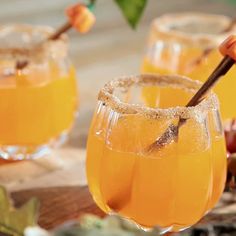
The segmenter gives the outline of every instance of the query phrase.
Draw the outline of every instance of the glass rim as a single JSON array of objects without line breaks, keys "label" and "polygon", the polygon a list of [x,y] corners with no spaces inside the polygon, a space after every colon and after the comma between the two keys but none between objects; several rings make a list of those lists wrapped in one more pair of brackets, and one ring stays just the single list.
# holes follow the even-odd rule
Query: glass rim
[{"label": "glass rim", "polygon": [[199,89],[202,84],[200,81],[194,80],[184,76],[178,75],[169,75],[147,74],[140,74],[142,75],[126,76],[120,77],[110,81],[101,89],[98,95],[98,100],[102,102],[104,105],[108,106],[113,110],[121,114],[125,114],[129,115],[134,114],[141,114],[148,117],[153,119],[166,118],[182,118],[186,119],[193,118],[207,112],[210,109],[218,109],[219,105],[218,98],[214,92],[210,92],[208,96],[201,101],[198,105],[190,107],[179,106],[166,108],[153,108],[138,104],[133,104],[121,101],[118,97],[113,94],[116,88],[122,88],[126,89],[132,86],[137,85],[142,87],[146,85],[152,86],[167,87],[177,88],[194,93]]},{"label": "glass rim", "polygon": [[[230,35],[236,33],[236,25],[235,23],[232,28],[228,33],[223,31],[229,26],[232,21],[231,17],[223,15],[217,14],[204,13],[194,12],[181,12],[179,13],[174,13],[164,14],[161,16],[154,19],[151,25],[156,34],[162,36],[160,37],[169,38],[172,40],[176,40],[185,44],[192,44],[204,46],[210,46],[215,47],[219,45],[222,41]],[[177,28],[183,25],[187,22],[191,22],[189,21],[194,20],[200,25],[203,21],[205,26],[206,21],[217,23],[218,32],[213,33],[199,32],[193,33],[184,31]]]},{"label": "glass rim", "polygon": [[[0,45],[0,56],[12,58],[16,59],[20,59],[25,58],[35,60],[39,60],[46,57],[49,57],[51,53],[48,53],[57,50],[64,50],[64,54],[67,52],[68,38],[66,34],[62,34],[61,37],[56,40],[49,40],[42,43],[38,42],[32,42],[25,46],[20,45],[18,46],[8,46],[8,47]],[[17,24],[11,23],[13,24],[4,24],[0,25],[0,42],[10,36],[7,34],[17,32],[22,33],[22,38],[25,37],[24,34],[25,33],[29,34],[26,36],[31,36],[32,40],[36,32],[43,36],[45,39],[51,34],[55,31],[53,27],[41,25],[36,25],[16,23]],[[60,47],[63,46],[63,48]]]}]

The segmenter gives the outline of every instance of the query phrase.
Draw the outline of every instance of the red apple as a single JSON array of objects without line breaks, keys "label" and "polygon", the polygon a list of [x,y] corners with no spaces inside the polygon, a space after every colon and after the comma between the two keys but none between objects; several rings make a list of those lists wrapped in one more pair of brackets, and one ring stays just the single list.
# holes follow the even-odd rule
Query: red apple
[{"label": "red apple", "polygon": [[226,126],[225,131],[225,135],[227,151],[231,153],[236,153],[236,120],[233,120],[231,123]]}]

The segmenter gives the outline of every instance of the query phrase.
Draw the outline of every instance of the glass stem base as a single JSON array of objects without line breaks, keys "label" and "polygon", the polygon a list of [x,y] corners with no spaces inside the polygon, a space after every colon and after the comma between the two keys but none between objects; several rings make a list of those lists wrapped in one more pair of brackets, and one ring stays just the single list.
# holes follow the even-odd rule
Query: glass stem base
[{"label": "glass stem base", "polygon": [[50,154],[53,148],[56,148],[60,146],[65,143],[68,138],[68,132],[62,132],[58,137],[51,140],[48,143],[39,145],[0,145],[0,158],[4,159],[5,160],[26,160],[40,158]]}]

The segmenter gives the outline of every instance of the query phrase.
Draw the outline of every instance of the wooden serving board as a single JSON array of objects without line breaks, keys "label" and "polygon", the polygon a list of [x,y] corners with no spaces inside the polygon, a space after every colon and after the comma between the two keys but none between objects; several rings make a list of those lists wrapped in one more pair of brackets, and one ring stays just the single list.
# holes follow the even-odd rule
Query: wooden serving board
[{"label": "wooden serving board", "polygon": [[83,214],[87,213],[91,213],[95,214],[99,216],[104,216],[104,213],[95,205],[89,192],[87,187],[81,187],[64,187],[44,188],[40,188],[28,190],[19,191],[11,193],[14,202],[16,207],[19,207],[32,197],[36,197],[40,200],[40,204],[39,225],[46,229],[51,229],[63,223],[63,222],[78,218]]},{"label": "wooden serving board", "polygon": [[[77,186],[75,187],[59,187],[41,188],[26,190],[17,191],[11,193],[11,197],[12,197],[16,207],[19,207],[32,197],[37,197],[40,201],[41,205],[39,215],[39,225],[46,229],[52,229],[57,226],[67,221],[72,220],[78,218],[84,214],[91,213],[97,215],[101,217],[106,216],[95,204],[89,192],[88,187],[84,186],[83,187]],[[202,219],[199,223],[200,225],[209,226],[213,224],[231,224],[236,222],[236,198],[235,194],[229,193],[225,193],[217,207],[209,214]]]}]

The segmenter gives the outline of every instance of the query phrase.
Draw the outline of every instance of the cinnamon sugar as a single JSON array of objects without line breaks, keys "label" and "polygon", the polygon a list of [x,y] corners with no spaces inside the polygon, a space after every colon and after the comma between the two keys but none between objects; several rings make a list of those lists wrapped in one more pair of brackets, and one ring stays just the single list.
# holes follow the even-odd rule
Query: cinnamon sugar
[{"label": "cinnamon sugar", "polygon": [[101,101],[107,106],[111,107],[115,111],[119,113],[126,114],[141,114],[148,117],[152,119],[156,119],[165,117],[168,118],[173,118],[177,117],[181,118],[186,119],[198,116],[202,114],[206,114],[209,109],[213,109],[218,107],[218,100],[215,94],[212,92],[202,101],[197,105],[193,107],[181,107],[181,106],[170,108],[163,109],[161,108],[153,108],[147,107],[143,105],[137,104],[133,104],[122,102],[118,97],[114,95],[114,91],[118,88],[129,88],[132,86],[149,86],[168,87],[177,88],[185,90],[194,94],[200,87],[202,83],[198,81],[190,79],[186,77],[177,75],[164,75],[145,74],[141,75],[131,76],[126,76],[119,78],[113,80],[109,82],[103,87],[99,93],[98,98]]},{"label": "cinnamon sugar", "polygon": [[166,14],[162,16],[157,18],[153,21],[152,26],[151,44],[159,38],[164,39],[170,39],[177,42],[184,44],[184,45],[193,44],[196,46],[200,45],[202,48],[206,48],[215,46],[216,47],[228,36],[236,33],[236,24],[231,27],[229,31],[225,32],[225,29],[227,29],[231,23],[232,19],[226,16],[214,14],[208,14],[192,12],[186,13]]},{"label": "cinnamon sugar", "polygon": [[67,44],[68,39],[66,35],[62,35],[58,40],[53,41],[49,41],[45,40],[53,33],[54,29],[50,27],[44,26],[36,26],[24,24],[8,24],[0,26],[0,56],[2,60],[6,59],[23,60],[37,61],[42,61],[46,58],[53,57],[64,57],[67,53],[68,42]]}]

